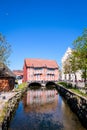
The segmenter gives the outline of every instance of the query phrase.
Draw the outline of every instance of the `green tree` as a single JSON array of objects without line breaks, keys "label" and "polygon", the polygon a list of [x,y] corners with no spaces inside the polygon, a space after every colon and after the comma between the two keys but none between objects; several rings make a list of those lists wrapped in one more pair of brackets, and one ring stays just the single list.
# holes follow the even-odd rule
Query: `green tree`
[{"label": "green tree", "polygon": [[8,59],[11,53],[11,46],[6,40],[4,36],[0,33],[0,65],[2,65],[2,63],[7,64],[9,64],[9,60]]},{"label": "green tree", "polygon": [[82,76],[84,79],[85,86],[86,86],[87,74],[87,29],[84,29],[82,36],[78,37],[74,42],[73,44],[74,48],[74,52],[76,53],[73,53],[73,55],[76,59],[76,65],[78,69],[82,70]]},{"label": "green tree", "polygon": [[69,59],[71,58],[68,57],[65,61],[63,67],[64,72],[65,76],[65,80],[66,78],[66,74],[70,75],[69,76],[69,82],[71,79],[71,65]]},{"label": "green tree", "polygon": [[72,51],[72,52],[69,60],[71,68],[71,73],[73,73],[75,78],[75,82],[77,86],[77,77],[76,73],[79,69],[78,65],[79,66],[78,62],[79,64],[77,57],[77,52],[73,50]]}]

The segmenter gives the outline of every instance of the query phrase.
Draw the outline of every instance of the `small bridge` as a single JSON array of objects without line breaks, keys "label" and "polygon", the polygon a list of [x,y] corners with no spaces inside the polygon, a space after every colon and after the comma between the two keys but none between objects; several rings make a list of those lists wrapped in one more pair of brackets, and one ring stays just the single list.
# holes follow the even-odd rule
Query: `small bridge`
[{"label": "small bridge", "polygon": [[46,81],[42,82],[36,81],[32,81],[34,82],[29,82],[28,86],[30,87],[31,86],[35,86],[44,87],[52,85],[55,85],[56,87],[57,82],[51,81]]}]

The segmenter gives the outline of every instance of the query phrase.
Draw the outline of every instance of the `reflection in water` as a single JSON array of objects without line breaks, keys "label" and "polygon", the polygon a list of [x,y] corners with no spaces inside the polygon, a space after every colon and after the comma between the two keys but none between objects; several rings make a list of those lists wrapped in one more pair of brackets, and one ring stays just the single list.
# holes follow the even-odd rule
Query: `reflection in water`
[{"label": "reflection in water", "polygon": [[[57,94],[56,90],[55,89],[53,90],[43,90],[45,91],[39,90],[35,90],[37,91],[32,90],[28,91],[26,96],[27,96],[24,102],[25,105],[24,110],[27,112],[32,111],[34,109],[38,112],[38,111],[42,113],[45,112],[47,112],[51,110],[56,108],[57,104],[57,102],[58,98],[56,94]],[[36,106],[38,108],[35,109]]]},{"label": "reflection in water", "polygon": [[81,125],[77,118],[71,111],[60,95],[59,95],[55,89],[51,90],[30,90],[25,94],[23,98],[20,102],[15,114],[14,117],[10,123],[9,130],[85,130]]},{"label": "reflection in water", "polygon": [[56,93],[56,90],[45,90],[43,91],[39,90],[33,91],[35,90],[31,90],[27,92],[27,105],[32,104],[36,103],[34,104],[39,104],[42,105],[40,104],[55,102],[53,101],[57,99],[55,97]]}]

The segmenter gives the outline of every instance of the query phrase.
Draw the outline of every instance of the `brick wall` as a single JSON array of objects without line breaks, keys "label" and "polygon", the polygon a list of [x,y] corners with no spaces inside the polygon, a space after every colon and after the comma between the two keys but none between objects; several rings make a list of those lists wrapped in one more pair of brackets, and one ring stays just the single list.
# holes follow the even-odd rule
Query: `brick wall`
[{"label": "brick wall", "polygon": [[13,89],[14,88],[15,80],[14,78],[0,78],[0,91],[8,91]]}]

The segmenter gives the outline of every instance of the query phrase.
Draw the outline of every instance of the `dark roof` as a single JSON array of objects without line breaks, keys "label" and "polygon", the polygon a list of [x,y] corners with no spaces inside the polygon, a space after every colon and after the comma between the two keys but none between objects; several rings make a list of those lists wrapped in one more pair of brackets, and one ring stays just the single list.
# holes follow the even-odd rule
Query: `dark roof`
[{"label": "dark roof", "polygon": [[5,64],[1,63],[0,64],[0,77],[14,77],[15,79],[16,76]]}]

